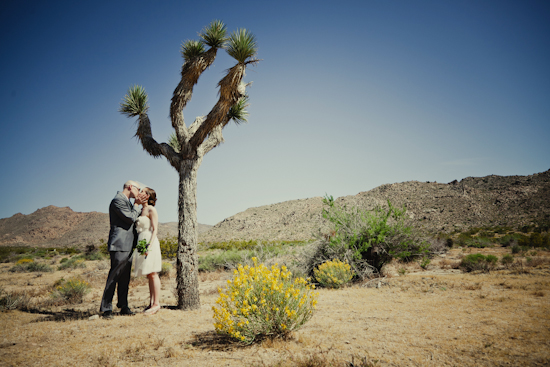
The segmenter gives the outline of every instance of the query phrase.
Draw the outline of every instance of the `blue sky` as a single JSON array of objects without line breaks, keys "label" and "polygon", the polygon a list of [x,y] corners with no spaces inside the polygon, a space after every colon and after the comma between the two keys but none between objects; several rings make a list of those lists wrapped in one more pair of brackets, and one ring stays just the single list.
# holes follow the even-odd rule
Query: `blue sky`
[{"label": "blue sky", "polygon": [[[19,213],[28,214],[46,205],[67,206],[78,212],[107,212],[110,200],[128,178],[143,182],[157,190],[160,222],[177,221],[178,175],[164,159],[152,159],[134,137],[136,124],[116,111],[129,86],[140,84],[148,91],[153,134],[157,141],[166,141],[172,130],[169,118],[170,97],[178,82],[182,59],[179,52],[182,41],[197,38],[197,33],[214,19],[222,19],[230,31],[246,27],[256,35],[259,47],[258,57],[264,61],[249,69],[245,81],[252,81],[249,124],[228,126],[223,132],[226,142],[206,155],[198,174],[198,222],[212,225],[247,208],[308,197],[353,195],[383,184],[414,180],[446,182],[471,176],[502,175],[528,175],[550,169],[550,3],[546,1],[270,1],[18,1],[8,0],[0,13],[0,140],[3,201],[0,207],[0,219]],[[213,66],[204,73],[184,114],[187,123],[209,112],[217,97],[216,83],[235,62],[222,50]]]}]

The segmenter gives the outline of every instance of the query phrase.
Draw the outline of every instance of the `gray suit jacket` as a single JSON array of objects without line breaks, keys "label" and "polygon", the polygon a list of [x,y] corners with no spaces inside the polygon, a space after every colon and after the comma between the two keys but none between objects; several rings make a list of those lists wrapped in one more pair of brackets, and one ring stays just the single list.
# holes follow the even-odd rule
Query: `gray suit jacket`
[{"label": "gray suit jacket", "polygon": [[137,244],[137,234],[135,228],[134,223],[142,212],[135,207],[122,192],[117,192],[117,194],[111,202],[109,208],[110,229],[108,243],[108,251],[126,251],[130,252]]}]

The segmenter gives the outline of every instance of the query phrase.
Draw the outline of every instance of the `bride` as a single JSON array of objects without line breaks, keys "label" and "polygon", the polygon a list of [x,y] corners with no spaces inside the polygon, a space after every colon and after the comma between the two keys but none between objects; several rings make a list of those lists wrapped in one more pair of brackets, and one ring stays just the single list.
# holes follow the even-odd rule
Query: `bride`
[{"label": "bride", "polygon": [[138,241],[145,239],[149,245],[147,254],[141,255],[136,251],[135,255],[136,261],[134,274],[136,277],[146,275],[149,281],[150,299],[149,305],[144,312],[147,315],[152,315],[158,312],[161,308],[159,303],[161,283],[158,273],[162,270],[162,261],[159,241],[157,237],[158,229],[158,214],[155,205],[157,199],[155,191],[148,187],[143,190],[149,197],[143,206],[141,215],[136,222],[136,228],[138,235]]}]

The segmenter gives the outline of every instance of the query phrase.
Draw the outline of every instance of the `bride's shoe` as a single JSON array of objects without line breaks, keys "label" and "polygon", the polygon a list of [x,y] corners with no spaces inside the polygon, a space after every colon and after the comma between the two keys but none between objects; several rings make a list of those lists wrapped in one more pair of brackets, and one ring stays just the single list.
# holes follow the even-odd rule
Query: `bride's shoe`
[{"label": "bride's shoe", "polygon": [[160,305],[158,306],[152,307],[148,309],[143,313],[146,315],[153,315],[159,311],[161,307]]}]

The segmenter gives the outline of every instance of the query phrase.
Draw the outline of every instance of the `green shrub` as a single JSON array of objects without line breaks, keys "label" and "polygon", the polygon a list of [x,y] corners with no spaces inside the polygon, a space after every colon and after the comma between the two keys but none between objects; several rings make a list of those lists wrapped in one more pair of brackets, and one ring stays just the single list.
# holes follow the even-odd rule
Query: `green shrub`
[{"label": "green shrub", "polygon": [[491,246],[492,242],[491,239],[483,237],[474,237],[467,241],[466,241],[465,245],[469,247],[479,248],[483,248]]},{"label": "green shrub", "polygon": [[460,264],[460,268],[467,272],[476,271],[484,271],[486,272],[492,270],[495,266],[498,260],[497,256],[491,255],[486,256],[478,253],[479,254],[469,254],[463,258]]},{"label": "green shrub", "polygon": [[161,253],[163,259],[175,259],[177,255],[178,245],[178,238],[176,237],[171,237],[169,238],[162,239],[158,242],[160,243]]},{"label": "green shrub", "polygon": [[329,288],[339,288],[347,283],[351,280],[353,276],[353,272],[351,270],[350,265],[339,260],[335,259],[334,261],[328,261],[318,266],[314,271],[314,276],[318,283],[324,287]]},{"label": "green shrub", "polygon": [[14,292],[8,292],[1,288],[0,289],[0,311],[8,311],[18,309],[26,309],[30,301],[30,297],[26,293]]},{"label": "green shrub", "polygon": [[42,262],[35,262],[34,260],[28,261],[30,259],[20,259],[16,265],[9,269],[10,272],[53,272],[53,268],[50,266]]},{"label": "green shrub", "polygon": [[514,261],[514,259],[513,255],[509,254],[505,254],[501,259],[501,263],[506,266],[507,266],[513,263]]},{"label": "green shrub", "polygon": [[244,250],[235,250],[237,249],[223,251],[217,250],[213,250],[199,256],[199,271],[210,271],[234,269],[240,264],[253,266],[252,258],[255,257],[259,259],[259,261],[264,262],[270,259],[273,259],[280,255],[290,253],[289,249],[293,245],[284,245],[280,242],[276,243],[260,244],[252,249]]},{"label": "green shrub", "polygon": [[370,211],[353,207],[349,208],[336,205],[332,196],[326,196],[323,200],[325,207],[321,215],[333,225],[331,233],[321,238],[315,250],[307,260],[305,265],[308,274],[312,274],[315,267],[328,260],[337,259],[350,265],[353,271],[359,278],[363,279],[373,273],[381,270],[383,266],[395,258],[405,261],[410,261],[423,258],[429,254],[430,244],[420,238],[413,232],[412,227],[405,224],[405,208],[400,209],[396,208],[388,201],[388,208],[377,207]]},{"label": "green shrub", "polygon": [[105,255],[103,253],[100,249],[100,248],[92,244],[86,246],[84,254],[84,258],[89,261],[100,260],[104,259]]},{"label": "green shrub", "polygon": [[84,296],[92,289],[89,283],[85,281],[78,278],[73,278],[66,281],[62,280],[61,284],[57,285],[51,294],[52,298],[58,300],[62,300],[66,302],[75,303],[82,303]]},{"label": "green shrub", "polygon": [[426,269],[427,269],[427,268],[431,261],[429,258],[430,257],[424,257],[420,263],[421,268]]},{"label": "green shrub", "polygon": [[219,297],[213,309],[214,327],[218,333],[228,335],[244,343],[249,344],[264,337],[285,337],[291,332],[298,329],[313,316],[318,294],[313,292],[314,285],[309,285],[305,279],[301,278],[292,279],[292,274],[284,266],[280,268],[276,265],[269,269],[263,264],[257,264],[257,259],[253,258],[253,267],[239,265],[234,272],[234,278],[228,281],[227,289],[223,290],[219,288]]},{"label": "green shrub", "polygon": [[108,245],[107,244],[104,239],[101,239],[99,240],[100,244],[98,248],[98,251],[104,255],[109,255]]},{"label": "green shrub", "polygon": [[171,272],[172,268],[172,264],[168,262],[162,262],[162,266],[161,270],[158,275],[159,275],[159,277],[169,276]]},{"label": "green shrub", "polygon": [[78,257],[72,257],[66,261],[61,263],[58,268],[58,270],[73,269],[82,268],[86,268],[85,259]]}]

